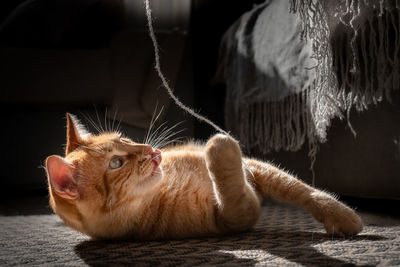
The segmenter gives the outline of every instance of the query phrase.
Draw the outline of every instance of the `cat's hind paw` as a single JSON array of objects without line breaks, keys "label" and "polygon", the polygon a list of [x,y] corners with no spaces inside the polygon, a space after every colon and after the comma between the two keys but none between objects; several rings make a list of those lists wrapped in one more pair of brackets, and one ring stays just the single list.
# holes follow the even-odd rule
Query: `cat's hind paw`
[{"label": "cat's hind paw", "polygon": [[361,218],[351,209],[343,205],[340,209],[340,211],[336,212],[325,217],[324,224],[326,230],[328,234],[332,235],[341,236],[351,236],[356,235],[361,232],[363,228],[363,224]]}]

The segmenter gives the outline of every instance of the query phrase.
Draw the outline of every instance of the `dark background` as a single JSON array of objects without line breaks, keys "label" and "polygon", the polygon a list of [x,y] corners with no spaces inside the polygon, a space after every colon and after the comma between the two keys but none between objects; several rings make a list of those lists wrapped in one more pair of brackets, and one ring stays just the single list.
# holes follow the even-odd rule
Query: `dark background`
[{"label": "dark background", "polygon": [[[10,72],[9,66],[1,63],[5,52],[0,53],[0,87],[1,93],[0,104],[2,163],[0,184],[1,212],[6,214],[48,212],[47,204],[46,177],[43,165],[45,158],[52,154],[63,155],[65,140],[65,113],[70,112],[77,115],[90,130],[94,131],[82,114],[89,116],[97,122],[97,115],[104,124],[105,113],[110,104],[108,93],[97,95],[85,90],[78,91],[71,88],[60,90],[56,88],[49,93],[37,88],[30,88],[29,83],[24,87],[15,89],[14,83],[22,83],[18,65]],[[31,49],[38,49],[42,51],[69,51],[82,50],[90,52],[99,49],[109,49],[111,37],[120,31],[127,30],[143,31],[146,27],[145,22],[133,26],[128,23],[121,10],[108,0],[40,0],[36,12],[20,13],[9,17],[23,0],[14,1],[1,0],[0,5],[0,48]],[[389,161],[394,164],[400,159],[400,145],[393,144],[393,140],[400,140],[400,136],[393,135],[389,140],[382,140],[381,134],[399,132],[400,118],[399,92],[393,95],[394,102],[373,107],[367,112],[360,114],[351,112],[353,127],[360,133],[355,140],[345,121],[335,120],[328,136],[329,142],[321,146],[317,161],[316,170],[320,176],[335,176],[335,178],[316,185],[344,195],[361,197],[363,188],[375,188],[378,198],[385,198],[385,189],[397,190],[379,176],[385,177],[385,164]],[[185,30],[186,42],[182,66],[175,93],[184,102],[223,128],[225,87],[215,80],[218,52],[222,36],[231,24],[254,5],[264,1],[192,0],[189,25]],[[286,152],[272,153],[266,156],[252,150],[252,155],[269,160],[298,175],[307,182],[311,182],[307,144],[297,153]],[[184,121],[182,137],[205,140],[216,131],[209,126],[195,120],[172,104],[168,108],[167,117],[171,122]],[[349,202],[395,214],[398,202],[383,200],[361,200],[350,198]],[[74,13],[82,3],[89,3],[90,7],[78,16],[71,25],[57,15],[66,11]],[[141,141],[147,129],[122,124],[122,131],[134,140]],[[374,174],[377,178],[376,184],[366,185],[360,171],[371,162],[374,162]],[[354,174],[354,182],[344,190],[339,186],[342,172]],[[67,67],[74,69],[74,62],[57,62],[53,68],[60,68],[60,72]],[[172,27],[167,29],[155,20],[156,33],[177,30]],[[32,74],[45,80],[52,77],[46,77],[46,73],[38,73],[31,69]],[[104,77],[98,77],[98,82],[101,86]],[[70,94],[80,94],[75,100]],[[66,87],[60,80],[60,88]],[[34,201],[37,205],[25,205]],[[175,62],[164,62],[167,66]],[[364,172],[371,172],[366,167]],[[357,157],[361,154],[368,157]],[[82,74],[83,81],[86,75]]]}]

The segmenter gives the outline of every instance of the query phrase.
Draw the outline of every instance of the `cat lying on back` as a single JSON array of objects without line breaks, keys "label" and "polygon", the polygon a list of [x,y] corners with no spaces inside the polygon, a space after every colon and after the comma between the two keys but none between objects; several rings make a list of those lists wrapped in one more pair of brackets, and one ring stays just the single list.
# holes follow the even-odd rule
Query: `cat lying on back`
[{"label": "cat lying on back", "polygon": [[311,187],[281,170],[265,162],[243,157],[238,143],[230,137],[219,134],[214,136],[204,145],[192,143],[167,148],[160,151],[148,145],[135,143],[117,133],[111,132],[94,135],[87,133],[74,116],[67,114],[67,141],[65,157],[53,155],[46,158],[46,167],[49,185],[50,204],[55,213],[61,217],[65,224],[92,237],[102,239],[120,238],[145,239],[176,239],[190,237],[208,236],[248,230],[256,223],[260,213],[260,201],[258,195],[295,204],[310,212],[316,220],[324,224],[326,230],[329,234],[344,235],[355,235],[363,229],[362,221],[354,211],[328,194]]}]

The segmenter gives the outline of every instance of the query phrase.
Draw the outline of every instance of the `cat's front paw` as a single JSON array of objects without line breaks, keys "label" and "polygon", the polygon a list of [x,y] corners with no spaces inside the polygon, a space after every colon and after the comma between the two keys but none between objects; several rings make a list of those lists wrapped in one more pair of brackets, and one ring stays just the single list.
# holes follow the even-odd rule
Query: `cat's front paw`
[{"label": "cat's front paw", "polygon": [[352,236],[357,234],[363,230],[363,224],[361,219],[352,209],[340,203],[332,210],[327,210],[324,220],[324,225],[326,230],[328,234],[332,235],[345,236]]},{"label": "cat's front paw", "polygon": [[242,156],[240,147],[237,141],[230,137],[222,134],[216,134],[207,142],[205,152],[205,156],[207,165],[210,170],[213,171],[228,169],[241,169],[242,163]]}]

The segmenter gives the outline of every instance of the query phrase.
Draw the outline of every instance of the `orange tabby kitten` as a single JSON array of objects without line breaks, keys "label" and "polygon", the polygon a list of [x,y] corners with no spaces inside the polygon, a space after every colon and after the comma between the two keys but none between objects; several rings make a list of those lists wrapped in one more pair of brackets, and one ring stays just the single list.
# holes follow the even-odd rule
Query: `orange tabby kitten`
[{"label": "orange tabby kitten", "polygon": [[351,235],[359,233],[363,227],[362,221],[354,211],[331,196],[307,185],[281,170],[265,162],[243,157],[238,143],[231,138],[220,134],[215,135],[204,145],[194,143],[157,150],[148,145],[135,143],[117,133],[112,132],[93,135],[88,133],[73,115],[67,114],[67,137],[66,154],[64,158],[56,155],[49,156],[46,161],[51,206],[67,225],[94,238],[172,239],[223,234],[248,230],[256,223],[260,212],[260,201],[257,194],[298,205],[311,213],[315,219],[324,224],[328,234]]}]

